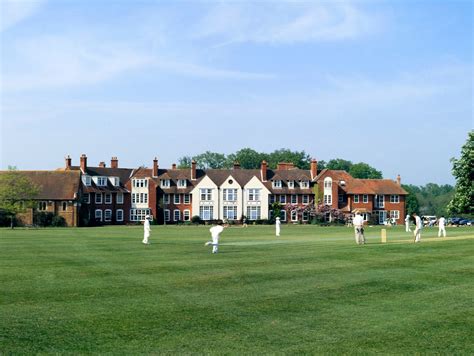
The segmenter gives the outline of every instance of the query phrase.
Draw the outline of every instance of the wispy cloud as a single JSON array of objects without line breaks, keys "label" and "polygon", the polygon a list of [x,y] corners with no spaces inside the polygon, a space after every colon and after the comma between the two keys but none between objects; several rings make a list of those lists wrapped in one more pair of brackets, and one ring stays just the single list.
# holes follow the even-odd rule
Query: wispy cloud
[{"label": "wispy cloud", "polygon": [[236,3],[224,3],[213,6],[199,23],[194,30],[194,37],[201,38],[212,38],[223,44],[242,42],[267,43],[274,44],[289,44],[299,42],[326,41],[335,41],[356,38],[375,31],[380,25],[379,21],[374,15],[370,16],[352,4],[336,2],[311,3],[291,2],[276,3],[271,2],[255,3]]},{"label": "wispy cloud", "polygon": [[3,31],[26,19],[36,13],[37,11],[42,5],[45,2],[41,0],[31,0],[27,1],[23,0],[4,0],[0,2],[0,31]]}]

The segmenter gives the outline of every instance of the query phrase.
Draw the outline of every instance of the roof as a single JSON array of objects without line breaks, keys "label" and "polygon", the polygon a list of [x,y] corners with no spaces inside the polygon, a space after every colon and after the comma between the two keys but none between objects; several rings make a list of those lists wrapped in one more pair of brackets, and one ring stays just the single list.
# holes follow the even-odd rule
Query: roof
[{"label": "roof", "polygon": [[406,195],[408,194],[398,183],[392,180],[388,179],[353,179],[347,183],[344,189],[348,194],[374,194],[387,195],[389,194]]},{"label": "roof", "polygon": [[[134,169],[126,168],[121,168],[99,167],[87,167],[85,173],[92,176],[119,177],[120,183],[124,185],[129,180]],[[71,168],[64,171],[73,171],[80,170],[80,166],[71,166]]]},{"label": "roof", "polygon": [[[80,171],[72,171],[70,170],[66,171],[15,171],[27,177],[36,185],[40,188],[39,194],[35,198],[35,200],[74,200],[77,198],[80,186]],[[9,171],[0,171],[0,173],[5,173]]]}]

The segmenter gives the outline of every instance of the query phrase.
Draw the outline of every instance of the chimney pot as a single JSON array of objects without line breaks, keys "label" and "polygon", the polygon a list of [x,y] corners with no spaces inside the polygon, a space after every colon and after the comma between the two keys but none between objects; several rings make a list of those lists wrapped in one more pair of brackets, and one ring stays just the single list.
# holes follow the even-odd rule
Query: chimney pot
[{"label": "chimney pot", "polygon": [[72,159],[71,159],[70,155],[67,155],[67,157],[65,157],[66,167],[66,169],[70,169],[72,164],[70,163],[72,163]]},{"label": "chimney pot", "polygon": [[398,185],[401,185],[401,178],[400,174],[398,174],[396,180]]},{"label": "chimney pot", "polygon": [[81,170],[85,173],[87,169],[87,156],[84,154],[82,154],[80,158],[80,166]]},{"label": "chimney pot", "polygon": [[103,162],[99,162],[99,167],[103,168],[107,167],[106,166],[105,162],[101,161]]},{"label": "chimney pot", "polygon": [[317,161],[316,159],[312,159],[311,162],[311,179],[314,179],[317,175]]},{"label": "chimney pot", "polygon": [[175,170],[177,168],[176,163],[173,163],[172,165],[172,169]]},{"label": "chimney pot", "polygon": [[264,159],[261,164],[261,173],[262,181],[266,182],[267,180],[267,163]]},{"label": "chimney pot", "polygon": [[156,156],[153,161],[153,169],[152,176],[154,177],[158,177],[158,160]]},{"label": "chimney pot", "polygon": [[110,167],[113,168],[118,168],[118,158],[115,156],[111,158],[111,160]]},{"label": "chimney pot", "polygon": [[196,180],[197,177],[196,172],[196,161],[193,159],[191,163],[191,180]]},{"label": "chimney pot", "polygon": [[233,168],[234,170],[242,168],[241,167],[241,166],[239,162],[237,161],[236,160],[233,164]]}]

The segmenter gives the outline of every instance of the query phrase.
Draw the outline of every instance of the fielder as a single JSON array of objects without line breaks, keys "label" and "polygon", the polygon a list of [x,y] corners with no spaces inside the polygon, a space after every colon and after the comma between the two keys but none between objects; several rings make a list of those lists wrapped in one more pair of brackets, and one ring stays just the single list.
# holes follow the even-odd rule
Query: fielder
[{"label": "fielder", "polygon": [[446,218],[445,220],[444,216],[441,216],[438,221],[439,230],[438,233],[438,237],[441,237],[441,234],[443,234],[443,237],[446,237],[446,227],[445,229],[446,222]]},{"label": "fielder", "polygon": [[405,220],[406,232],[412,232],[411,228],[410,227],[410,216],[411,215],[407,214]]},{"label": "fielder", "polygon": [[220,222],[219,220],[218,225],[211,227],[209,231],[210,231],[212,239],[212,241],[205,242],[205,246],[213,245],[212,254],[218,253],[218,246],[220,235],[226,226],[223,226],[221,220]]},{"label": "fielder", "polygon": [[358,213],[356,213],[355,218],[354,216],[352,224],[353,223],[355,234],[355,240],[357,244],[364,244],[366,243],[364,234],[364,230],[363,226],[364,224],[364,220],[362,216]]},{"label": "fielder", "polygon": [[420,217],[415,213],[412,214],[412,215],[415,220],[414,240],[415,243],[417,243],[421,241],[421,230],[423,227],[423,223]]},{"label": "fielder", "polygon": [[277,217],[276,220],[276,236],[278,237],[280,236],[281,228],[281,222],[279,217]]},{"label": "fielder", "polygon": [[150,236],[151,231],[150,224],[150,215],[146,215],[145,217],[144,228],[144,237],[142,243],[148,245],[151,243],[148,240]]}]

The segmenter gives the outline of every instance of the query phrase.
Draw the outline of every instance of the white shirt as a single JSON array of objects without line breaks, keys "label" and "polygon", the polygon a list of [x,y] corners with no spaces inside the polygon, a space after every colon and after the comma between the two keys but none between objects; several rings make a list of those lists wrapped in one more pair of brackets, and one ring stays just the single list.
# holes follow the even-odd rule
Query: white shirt
[{"label": "white shirt", "polygon": [[356,226],[363,226],[364,222],[364,220],[362,216],[360,215],[356,215],[353,219],[353,225]]},{"label": "white shirt", "polygon": [[410,217],[408,214],[405,219],[405,222],[408,223],[409,223],[410,219]]},{"label": "white shirt", "polygon": [[416,228],[420,229],[424,226],[423,225],[421,218],[419,216],[415,216],[415,222]]},{"label": "white shirt", "polygon": [[440,228],[444,228],[445,227],[446,219],[443,217],[441,217],[438,222]]},{"label": "white shirt", "polygon": [[213,239],[214,240],[218,240],[220,236],[220,234],[224,229],[224,227],[219,225],[218,225],[210,228],[211,235]]},{"label": "white shirt", "polygon": [[144,223],[144,230],[145,232],[149,232],[151,231],[150,226],[150,222],[147,218]]}]

